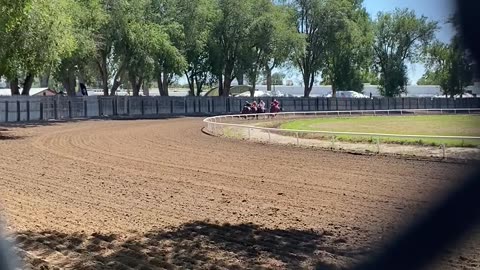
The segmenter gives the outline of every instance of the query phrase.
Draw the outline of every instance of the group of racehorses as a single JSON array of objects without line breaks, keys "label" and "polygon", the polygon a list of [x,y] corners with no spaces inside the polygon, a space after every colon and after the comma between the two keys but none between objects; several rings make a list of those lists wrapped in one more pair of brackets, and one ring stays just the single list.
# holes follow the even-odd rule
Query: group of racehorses
[{"label": "group of racehorses", "polygon": [[[266,113],[267,109],[265,108],[265,104],[262,99],[258,104],[254,101],[251,103],[247,101],[242,109],[241,113],[244,114],[253,114]],[[276,99],[271,102],[270,109],[270,113],[279,113],[281,110],[280,104]]]}]

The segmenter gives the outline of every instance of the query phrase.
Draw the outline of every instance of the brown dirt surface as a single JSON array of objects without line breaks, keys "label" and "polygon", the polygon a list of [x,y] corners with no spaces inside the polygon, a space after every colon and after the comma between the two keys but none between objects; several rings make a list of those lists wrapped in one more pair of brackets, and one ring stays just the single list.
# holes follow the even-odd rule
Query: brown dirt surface
[{"label": "brown dirt surface", "polygon": [[[10,139],[0,141],[0,211],[4,216],[11,239],[16,239],[19,254],[26,262],[26,268],[37,269],[260,269],[287,269],[311,268],[317,265],[321,269],[342,269],[366,257],[385,240],[394,235],[411,219],[417,217],[454,185],[459,183],[458,178],[471,172],[473,165],[402,159],[393,157],[367,156],[291,147],[283,145],[266,145],[209,136],[201,132],[203,125],[199,117],[164,120],[126,121],[92,121],[65,123],[47,123],[36,126],[6,126],[1,132]],[[463,249],[453,248],[435,269],[480,269],[480,243],[476,233],[464,245]]]}]

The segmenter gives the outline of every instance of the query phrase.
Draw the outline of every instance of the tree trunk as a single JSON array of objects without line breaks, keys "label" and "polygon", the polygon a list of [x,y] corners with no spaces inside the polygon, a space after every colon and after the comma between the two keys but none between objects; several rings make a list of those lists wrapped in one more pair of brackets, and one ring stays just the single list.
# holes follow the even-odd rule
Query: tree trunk
[{"label": "tree trunk", "polygon": [[230,94],[231,84],[235,74],[234,73],[234,62],[230,62],[225,66],[224,75],[224,85],[223,94],[222,96],[228,97]]},{"label": "tree trunk", "polygon": [[20,95],[19,86],[19,82],[18,78],[13,78],[15,79],[10,80],[9,85],[10,83],[11,94],[12,96],[16,95]]},{"label": "tree trunk", "polygon": [[[110,91],[110,95],[113,96],[117,95],[116,94],[116,92],[121,85],[121,82],[119,80],[115,80]],[[107,91],[108,93],[108,90]]]},{"label": "tree trunk", "polygon": [[132,86],[133,96],[139,96],[140,90],[140,88],[138,88],[136,82],[133,82]]},{"label": "tree trunk", "polygon": [[267,87],[267,91],[272,91],[272,69],[271,69],[267,67],[266,68],[266,79]]},{"label": "tree trunk", "polygon": [[218,76],[219,92],[219,96],[223,96],[224,94],[223,76],[221,75]]},{"label": "tree trunk", "polygon": [[109,95],[108,80],[106,77],[105,79],[102,75],[102,82],[103,94],[104,96],[108,96]]},{"label": "tree trunk", "polygon": [[22,91],[22,95],[27,96],[29,96],[30,89],[31,89],[34,79],[34,78],[33,74],[29,73],[28,73],[25,79],[24,86]]},{"label": "tree trunk", "polygon": [[252,79],[252,83],[251,81],[252,87],[249,89],[250,93],[250,97],[253,98],[255,97],[256,85],[256,84],[258,73],[259,66],[255,66],[253,70],[251,70],[252,72],[253,73],[249,74],[249,80]]},{"label": "tree trunk", "polygon": [[225,75],[224,84],[223,94],[222,96],[228,97],[230,95],[230,91],[232,80],[230,77],[230,76]]},{"label": "tree trunk", "polygon": [[128,76],[129,78],[130,84],[133,92],[132,95],[134,96],[138,96],[138,91],[135,91],[136,81],[135,76],[130,75]]},{"label": "tree trunk", "polygon": [[332,82],[332,97],[335,98],[336,98],[336,94],[337,88],[335,84],[335,83]]},{"label": "tree trunk", "polygon": [[136,87],[138,92],[140,93],[140,89],[141,90],[144,83],[144,81],[143,77],[139,77],[141,78],[138,78],[138,81]]},{"label": "tree trunk", "polygon": [[[159,90],[160,96],[169,96],[168,89],[168,78],[165,77],[165,73],[161,72],[159,72],[157,76],[157,82]],[[164,87],[166,86],[167,88]]]},{"label": "tree trunk", "polygon": [[201,95],[202,90],[204,82],[202,79],[202,81],[197,77],[199,76],[195,76],[195,83],[197,88],[197,92],[196,95],[199,96]]},{"label": "tree trunk", "polygon": [[304,84],[304,97],[309,97],[312,90],[313,84],[314,74],[310,74],[306,72],[303,76]]},{"label": "tree trunk", "polygon": [[250,97],[253,98],[255,97],[256,79],[252,84],[252,88],[250,90]]},{"label": "tree trunk", "polygon": [[170,84],[169,78],[169,74],[168,72],[164,72],[163,75],[163,86],[162,88],[165,94],[165,96],[169,96],[169,82]]},{"label": "tree trunk", "polygon": [[69,69],[64,73],[64,77],[62,83],[62,84],[67,93],[68,96],[75,96],[76,84],[76,78],[74,72]]},{"label": "tree trunk", "polygon": [[185,73],[189,87],[189,95],[191,96],[195,96],[195,89],[194,78],[193,71],[189,76],[189,72],[187,71],[185,71]]},{"label": "tree trunk", "polygon": [[164,96],[163,93],[163,84],[161,76],[161,74],[160,72],[157,76],[157,84],[159,91],[160,96]]},{"label": "tree trunk", "polygon": [[111,87],[110,94],[111,96],[115,96],[118,89],[122,84],[121,81],[124,74],[124,67],[123,62],[122,64],[118,70],[114,77],[112,88]]},{"label": "tree trunk", "polygon": [[106,65],[105,63],[101,68],[101,72],[102,82],[103,92],[104,96],[108,96],[109,95],[108,78],[108,74],[107,70]]},{"label": "tree trunk", "polygon": [[138,78],[138,81],[136,76],[130,76],[130,82],[132,87],[133,95],[134,96],[139,96],[140,91],[143,83],[143,79],[142,78]]}]

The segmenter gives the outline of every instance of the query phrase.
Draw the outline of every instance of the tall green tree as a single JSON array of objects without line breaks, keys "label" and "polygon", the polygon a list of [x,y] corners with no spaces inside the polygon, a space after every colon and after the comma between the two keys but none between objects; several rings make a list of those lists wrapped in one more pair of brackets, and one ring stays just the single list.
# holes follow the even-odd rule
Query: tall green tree
[{"label": "tall green tree", "polygon": [[183,46],[181,50],[185,57],[187,64],[184,73],[187,79],[190,91],[190,95],[195,95],[199,96],[203,89],[203,87],[207,82],[209,70],[208,57],[208,40],[218,15],[218,9],[215,0],[176,0],[176,19],[182,27],[184,35]]},{"label": "tall green tree", "polygon": [[220,13],[211,35],[212,41],[210,44],[210,62],[212,65],[212,70],[218,78],[220,95],[225,96],[229,96],[232,81],[236,78],[235,69],[239,63],[240,57],[245,50],[249,45],[248,30],[254,18],[252,9],[254,0],[246,0],[242,1],[234,0],[218,0]]},{"label": "tall green tree", "polygon": [[273,42],[273,38],[275,34],[275,27],[279,22],[275,20],[274,6],[270,0],[260,0],[253,4],[254,5],[252,10],[253,20],[249,26],[248,31],[248,45],[244,47],[237,68],[239,67],[242,71],[246,70],[248,81],[253,85],[250,89],[251,98],[252,96],[253,98],[258,78],[259,72],[264,68],[271,53]]},{"label": "tall green tree", "polygon": [[473,72],[472,67],[473,63],[469,58],[459,39],[455,37],[450,44],[446,44],[439,42],[433,43],[427,50],[426,62],[428,78],[433,78],[439,84],[444,95],[453,97],[458,94],[464,94],[465,88],[473,83]]},{"label": "tall green tree", "polygon": [[162,46],[158,48],[155,58],[155,75],[161,96],[169,96],[169,85],[173,83],[174,76],[182,74],[186,68],[185,54],[187,46],[187,38],[184,25],[181,23],[185,23],[184,12],[187,12],[186,7],[187,3],[180,0],[153,0],[149,8],[149,12],[151,17],[151,21],[158,25],[167,35],[167,39],[165,39]]},{"label": "tall green tree", "polygon": [[326,1],[322,0],[296,0],[294,3],[294,7],[296,11],[297,31],[304,36],[305,41],[302,49],[295,52],[292,57],[295,65],[299,68],[302,75],[304,87],[304,96],[308,98],[312,90],[316,75],[320,74],[324,60],[325,53],[324,50],[324,41],[325,35],[328,31],[328,27],[325,21],[329,16]]},{"label": "tall green tree", "polygon": [[121,86],[126,67],[123,61],[123,56],[119,53],[123,48],[122,40],[123,27],[125,26],[123,17],[127,15],[123,12],[124,6],[129,2],[126,0],[101,0],[102,11],[102,15],[106,17],[103,23],[96,25],[93,30],[95,41],[94,39],[95,49],[95,63],[101,83],[104,95],[115,95],[117,89]]},{"label": "tall green tree", "polygon": [[78,0],[73,3],[68,11],[73,23],[73,29],[75,41],[77,45],[74,51],[67,57],[63,57],[57,69],[52,71],[54,79],[61,82],[68,95],[75,95],[77,78],[82,83],[91,82],[98,74],[94,64],[96,51],[95,36],[95,32],[100,26],[106,22],[106,16],[102,8],[102,4],[100,0]]},{"label": "tall green tree", "polygon": [[438,29],[437,22],[431,21],[424,17],[417,17],[414,11],[407,9],[396,9],[393,13],[379,13],[374,24],[375,37],[374,48],[374,63],[380,79],[380,91],[383,96],[391,97],[406,93],[406,86],[408,82],[407,69],[407,63],[415,63],[419,61],[425,47],[433,41],[436,30]]},{"label": "tall green tree", "polygon": [[271,91],[273,82],[272,73],[274,69],[279,67],[288,63],[292,56],[301,51],[305,44],[305,40],[302,34],[297,33],[295,10],[289,6],[275,6],[273,14],[273,21],[274,23],[270,41],[269,41],[265,55],[264,71],[266,76],[267,91]]},{"label": "tall green tree", "polygon": [[6,77],[10,83],[12,95],[20,95],[19,84],[23,85],[22,95],[28,95],[35,77],[47,70],[54,70],[59,64],[62,58],[67,57],[74,51],[77,45],[74,38],[72,20],[68,13],[74,2],[67,0],[24,0],[18,1],[0,0],[0,37],[0,74]]},{"label": "tall green tree", "polygon": [[450,18],[449,22],[456,30],[456,32],[449,44],[447,44],[437,41],[427,47],[424,59],[427,70],[418,83],[421,84],[435,84],[440,86],[444,95],[451,96],[464,93],[466,87],[473,83],[474,73],[474,66],[475,64],[468,52],[463,43],[462,32],[459,23],[459,16],[457,12]]},{"label": "tall green tree", "polygon": [[322,74],[323,81],[332,85],[332,93],[334,97],[337,90],[353,90],[359,92],[363,91],[363,73],[371,64],[373,37],[372,25],[368,14],[362,4],[363,0],[329,0],[327,6],[329,17],[325,18],[325,22],[328,26],[328,30],[325,34],[325,40],[324,51],[325,53]]},{"label": "tall green tree", "polygon": [[319,18],[321,15],[321,5],[319,0],[312,1],[298,0],[295,3],[295,8],[297,12],[297,28],[299,33],[303,34],[306,42],[304,48],[294,54],[293,59],[295,65],[299,68],[302,75],[304,87],[304,96],[308,97],[311,91],[315,80],[315,76],[320,69],[320,55],[322,51],[319,40],[320,38],[320,25]]}]

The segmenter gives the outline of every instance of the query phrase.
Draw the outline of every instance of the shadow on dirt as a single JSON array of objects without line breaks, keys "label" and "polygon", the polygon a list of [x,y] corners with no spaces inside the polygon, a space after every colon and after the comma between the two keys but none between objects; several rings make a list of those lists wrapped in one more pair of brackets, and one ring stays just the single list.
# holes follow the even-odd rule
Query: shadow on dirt
[{"label": "shadow on dirt", "polygon": [[52,269],[61,268],[84,269],[200,269],[261,269],[281,268],[296,269],[307,268],[328,269],[343,269],[365,254],[355,251],[330,233],[320,233],[312,231],[268,229],[252,224],[231,225],[227,224],[220,225],[203,222],[193,222],[165,231],[159,230],[129,237],[114,235],[93,234],[88,236],[83,234],[65,234],[51,231],[39,232],[21,232],[16,235],[17,246],[21,249],[20,256],[24,258],[27,267],[33,269]]},{"label": "shadow on dirt", "polygon": [[0,141],[5,140],[14,140],[21,139],[24,137],[15,135],[9,133],[9,130],[5,128],[0,127]]},{"label": "shadow on dirt", "polygon": [[[18,122],[0,123],[0,141],[3,140],[13,140],[24,139],[27,137],[23,136],[19,136],[14,134],[16,130],[32,128],[44,126],[54,126],[62,123],[66,123],[67,121],[34,121],[32,122]],[[69,122],[78,122],[82,120],[74,120],[72,121],[68,121]]]}]

